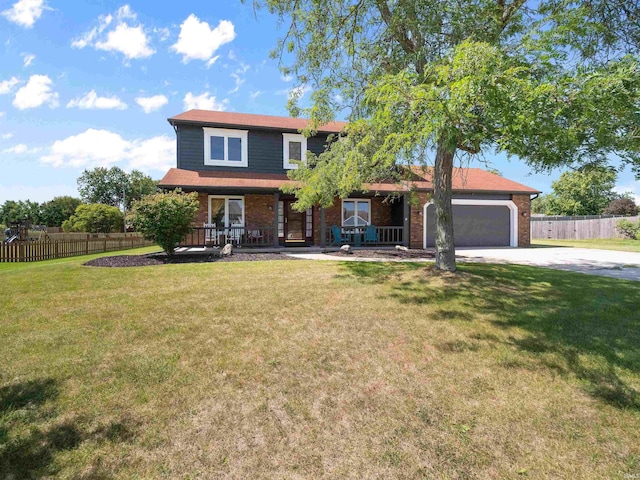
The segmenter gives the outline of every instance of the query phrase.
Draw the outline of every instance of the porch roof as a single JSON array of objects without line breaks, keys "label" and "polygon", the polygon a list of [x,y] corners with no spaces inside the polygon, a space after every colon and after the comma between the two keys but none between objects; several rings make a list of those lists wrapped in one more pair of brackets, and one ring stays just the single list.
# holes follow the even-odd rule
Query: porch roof
[{"label": "porch roof", "polygon": [[[190,190],[243,189],[274,191],[285,185],[294,185],[298,183],[291,180],[284,174],[274,174],[224,171],[194,171],[175,168],[171,168],[159,183],[160,188],[174,188],[179,187]],[[534,189],[481,169],[473,168],[455,168],[453,178],[453,192],[477,192],[535,194],[540,192]],[[413,189],[424,191],[433,191],[432,174],[432,168],[412,168],[413,178],[400,184],[393,182],[383,182],[364,185],[365,190],[384,193],[403,192]]]}]

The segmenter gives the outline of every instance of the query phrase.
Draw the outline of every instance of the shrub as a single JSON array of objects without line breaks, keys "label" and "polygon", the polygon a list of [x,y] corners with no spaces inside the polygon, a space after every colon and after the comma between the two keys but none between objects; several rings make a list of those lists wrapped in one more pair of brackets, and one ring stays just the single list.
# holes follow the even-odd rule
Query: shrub
[{"label": "shrub", "polygon": [[634,201],[627,197],[622,197],[612,201],[605,209],[603,213],[609,215],[626,215],[633,216],[638,214],[638,208]]},{"label": "shrub", "polygon": [[173,255],[175,246],[189,233],[199,205],[196,193],[184,194],[179,188],[173,192],[161,193],[145,196],[140,200],[133,203],[132,222],[136,230],[142,233],[145,238],[156,243],[169,255]]},{"label": "shrub", "polygon": [[74,214],[67,220],[62,223],[62,227],[65,232],[109,233],[120,231],[123,227],[123,213],[116,207],[103,204],[82,204],[77,207]]},{"label": "shrub", "polygon": [[640,240],[640,220],[634,223],[626,219],[618,221],[616,227],[620,233],[622,233],[625,237],[633,239]]}]

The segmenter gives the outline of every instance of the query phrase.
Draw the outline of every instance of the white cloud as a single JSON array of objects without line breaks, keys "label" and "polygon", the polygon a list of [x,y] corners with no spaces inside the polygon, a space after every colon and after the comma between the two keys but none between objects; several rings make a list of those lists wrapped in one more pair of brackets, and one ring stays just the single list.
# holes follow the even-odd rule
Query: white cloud
[{"label": "white cloud", "polygon": [[176,165],[176,142],[174,138],[163,135],[144,140],[137,140],[132,142],[130,150],[128,151],[129,165],[129,169],[136,169],[144,171],[155,170],[165,171]]},{"label": "white cloud", "polygon": [[201,60],[207,62],[207,66],[211,66],[218,58],[218,56],[214,57],[214,53],[223,45],[232,41],[236,37],[234,26],[232,22],[225,20],[221,20],[213,30],[207,22],[198,20],[200,19],[192,13],[181,25],[181,29],[178,40],[175,44],[171,46],[171,50],[183,55],[183,63],[195,59]]},{"label": "white cloud", "polygon": [[51,89],[52,80],[46,75],[32,75],[26,85],[20,88],[17,92],[12,103],[17,108],[21,110],[38,107],[47,103],[52,108],[58,107],[58,94]]},{"label": "white cloud", "polygon": [[36,57],[34,54],[23,53],[21,54],[23,57],[23,63],[24,67],[26,67],[30,66],[33,61]]},{"label": "white cloud", "polygon": [[185,110],[197,109],[222,111],[226,109],[227,99],[220,102],[217,101],[215,96],[212,95],[207,91],[198,96],[194,95],[192,92],[188,92],[183,99]]},{"label": "white cloud", "polygon": [[95,91],[96,90],[92,90],[85,95],[72,100],[67,104],[66,108],[95,109],[117,109],[122,110],[127,108],[126,104],[116,96],[108,97],[99,97]]},{"label": "white cloud", "polygon": [[12,138],[14,135],[13,133],[9,132],[8,133],[2,134],[1,137],[3,140],[7,140]]},{"label": "white cloud", "polygon": [[3,17],[4,16],[9,20],[20,25],[28,28],[32,27],[36,20],[40,18],[44,10],[48,8],[44,0],[18,0],[11,8],[2,12]]},{"label": "white cloud", "polygon": [[128,59],[136,59],[149,57],[156,51],[149,47],[148,39],[143,30],[142,25],[135,27],[131,27],[123,23],[121,23],[113,30],[108,33],[106,42],[97,42],[94,47],[100,50],[121,52]]},{"label": "white cloud", "polygon": [[254,100],[264,92],[257,90],[259,91],[254,91],[249,94],[250,99]]},{"label": "white cloud", "polygon": [[235,87],[227,93],[236,93],[245,81],[245,80],[242,76],[249,70],[250,66],[246,64],[242,63],[240,68],[238,68],[235,72],[230,75],[235,81]]},{"label": "white cloud", "polygon": [[285,82],[289,82],[293,79],[292,75],[288,74],[284,75],[284,74],[280,76],[281,80]]},{"label": "white cloud", "polygon": [[139,97],[135,98],[135,102],[140,106],[141,106],[145,113],[150,113],[154,111],[159,109],[168,103],[168,98],[163,95],[156,95],[149,97]]},{"label": "white cloud", "polygon": [[[137,19],[136,15],[127,4],[118,9],[114,15],[102,15],[98,17],[98,26],[72,41],[71,45],[75,48],[84,48],[91,45],[98,50],[121,52],[126,60],[146,58],[154,54],[155,50],[149,45],[149,39],[142,24],[134,25]],[[104,32],[110,28],[114,23],[116,27],[108,31],[105,37]]]},{"label": "white cloud", "polygon": [[14,77],[11,77],[11,79],[0,82],[0,95],[2,95],[10,93],[13,89],[19,82],[18,78]]},{"label": "white cloud", "polygon": [[30,154],[37,153],[41,149],[36,147],[30,149],[24,144],[18,144],[14,146],[3,150],[3,153],[24,154]]},{"label": "white cloud", "polygon": [[156,170],[164,171],[175,164],[176,154],[175,140],[165,135],[144,139],[126,140],[119,134],[105,130],[88,129],[84,132],[55,142],[49,149],[48,154],[41,157],[41,163],[57,167],[91,168],[100,166],[107,167],[118,164],[127,170],[138,169],[145,171]]}]

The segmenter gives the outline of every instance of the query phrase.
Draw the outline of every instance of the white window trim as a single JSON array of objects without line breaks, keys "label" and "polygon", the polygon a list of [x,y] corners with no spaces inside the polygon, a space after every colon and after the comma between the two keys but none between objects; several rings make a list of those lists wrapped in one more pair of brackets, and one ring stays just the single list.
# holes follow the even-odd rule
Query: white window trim
[{"label": "white window trim", "polygon": [[[371,220],[372,220],[371,200],[367,198],[348,198],[342,199],[341,208],[341,227],[345,227],[344,222],[344,202],[346,201],[363,202],[367,202],[369,205],[369,219],[368,223],[363,226],[367,226],[372,224]],[[347,228],[356,227],[364,227],[361,225],[356,225],[352,226],[346,226]],[[357,215],[357,206],[353,213]]]},{"label": "white window trim", "polygon": [[306,162],[307,141],[307,137],[301,134],[283,133],[283,169],[298,169],[298,164],[290,162],[289,157],[289,142],[293,141],[296,142],[301,142],[301,161]]},{"label": "white window trim", "polygon": [[[509,208],[510,212],[510,247],[518,247],[518,209],[515,203],[511,200],[490,200],[468,199],[452,199],[452,205],[485,206],[505,206]],[[430,201],[424,205],[423,212],[423,248],[427,249],[427,208],[434,202]]]},{"label": "white window trim", "polygon": [[[248,167],[248,130],[224,129],[219,128],[203,127],[204,135],[204,165],[232,167]],[[211,160],[211,143],[210,138],[213,136],[224,137],[224,147],[225,160]],[[229,149],[228,148],[228,138],[241,138],[241,162],[228,160]]]},{"label": "white window trim", "polygon": [[246,220],[245,213],[245,196],[237,196],[208,195],[208,224],[211,225],[212,223],[210,202],[212,198],[223,199],[225,200],[225,205],[224,226],[219,226],[216,228],[224,228],[233,227],[229,223],[229,207],[228,209],[229,200],[242,200],[242,220],[243,220],[241,225],[234,225],[237,227],[245,227]]}]

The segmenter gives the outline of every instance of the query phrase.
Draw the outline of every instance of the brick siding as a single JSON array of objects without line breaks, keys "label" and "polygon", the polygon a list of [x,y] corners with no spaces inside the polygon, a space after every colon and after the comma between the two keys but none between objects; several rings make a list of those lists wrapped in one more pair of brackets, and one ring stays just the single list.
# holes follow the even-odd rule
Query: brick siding
[{"label": "brick siding", "polygon": [[518,208],[518,247],[530,247],[530,195],[512,195],[512,200]]},{"label": "brick siding", "polygon": [[424,231],[423,227],[424,223],[423,214],[425,203],[429,202],[430,196],[428,193],[414,193],[415,197],[410,207],[410,240],[409,244],[410,248],[419,249],[423,248]]}]

